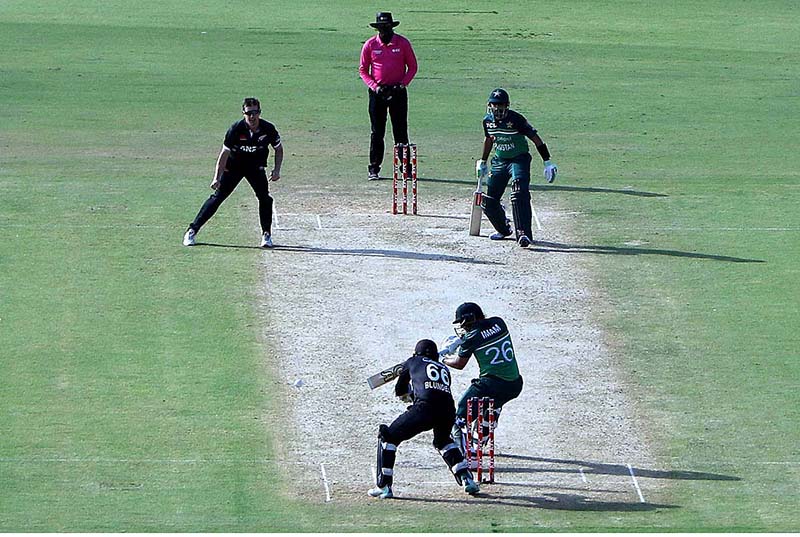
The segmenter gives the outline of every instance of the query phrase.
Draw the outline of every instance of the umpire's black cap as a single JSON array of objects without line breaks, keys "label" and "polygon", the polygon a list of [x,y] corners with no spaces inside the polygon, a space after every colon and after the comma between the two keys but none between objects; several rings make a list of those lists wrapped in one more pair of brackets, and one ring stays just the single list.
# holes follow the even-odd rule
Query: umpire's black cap
[{"label": "umpire's black cap", "polygon": [[388,12],[378,12],[376,15],[376,20],[374,23],[370,23],[370,26],[377,28],[385,27],[389,26],[393,28],[400,24],[400,22],[393,20],[392,13]]},{"label": "umpire's black cap", "polygon": [[438,359],[438,351],[436,343],[434,341],[426,339],[418,341],[415,347],[414,354],[416,355],[428,357],[434,359]]}]

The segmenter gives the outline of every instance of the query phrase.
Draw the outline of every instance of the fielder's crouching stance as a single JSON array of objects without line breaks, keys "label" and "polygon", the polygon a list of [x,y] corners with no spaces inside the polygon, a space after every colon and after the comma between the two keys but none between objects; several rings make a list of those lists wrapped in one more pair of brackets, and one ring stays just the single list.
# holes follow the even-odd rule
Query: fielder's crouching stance
[{"label": "fielder's crouching stance", "polygon": [[450,387],[450,376],[448,368],[440,363],[436,344],[430,340],[421,340],[416,344],[414,355],[405,362],[395,387],[395,394],[405,401],[413,400],[413,404],[389,425],[382,424],[379,428],[377,458],[377,486],[367,492],[371,497],[392,498],[393,472],[397,448],[400,443],[428,430],[433,430],[433,445],[439,452],[458,483],[469,494],[476,494],[479,490],[458,445],[450,435],[455,419],[455,407]]}]

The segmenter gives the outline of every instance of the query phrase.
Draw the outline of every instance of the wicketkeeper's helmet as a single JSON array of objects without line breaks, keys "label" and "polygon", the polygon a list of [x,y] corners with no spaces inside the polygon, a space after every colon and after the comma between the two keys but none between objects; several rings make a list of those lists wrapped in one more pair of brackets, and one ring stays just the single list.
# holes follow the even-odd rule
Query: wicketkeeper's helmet
[{"label": "wicketkeeper's helmet", "polygon": [[481,308],[476,303],[466,302],[457,307],[453,324],[457,324],[462,326],[474,324],[476,322],[485,318],[484,314]]},{"label": "wicketkeeper's helmet", "polygon": [[507,104],[506,105],[510,104],[509,93],[508,95],[507,91],[501,88],[495,88],[490,94],[487,103]]},{"label": "wicketkeeper's helmet", "polygon": [[424,356],[436,360],[439,358],[438,351],[436,343],[431,340],[427,339],[422,340],[418,341],[415,347],[414,354],[420,356]]}]

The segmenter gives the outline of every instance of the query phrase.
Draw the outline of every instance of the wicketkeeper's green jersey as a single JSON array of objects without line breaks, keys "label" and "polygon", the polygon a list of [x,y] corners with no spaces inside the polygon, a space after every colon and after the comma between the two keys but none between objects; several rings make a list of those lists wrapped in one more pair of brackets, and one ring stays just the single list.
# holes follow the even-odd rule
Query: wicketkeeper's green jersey
[{"label": "wicketkeeper's green jersey", "polygon": [[459,356],[468,357],[474,354],[479,365],[481,377],[489,375],[511,381],[518,379],[520,374],[510,335],[504,321],[498,317],[491,317],[476,323],[476,327],[464,336],[464,342],[460,347]]}]

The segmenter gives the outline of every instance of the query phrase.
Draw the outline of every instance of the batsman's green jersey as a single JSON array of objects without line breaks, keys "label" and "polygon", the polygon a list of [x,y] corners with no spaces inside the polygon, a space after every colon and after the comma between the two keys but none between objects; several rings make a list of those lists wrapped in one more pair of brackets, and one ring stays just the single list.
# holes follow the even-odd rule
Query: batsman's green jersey
[{"label": "batsman's green jersey", "polygon": [[496,122],[491,114],[487,114],[483,120],[484,135],[493,139],[494,147],[496,156],[503,159],[510,159],[530,151],[526,136],[533,136],[537,131],[530,124],[524,116],[512,110],[508,110],[506,117]]},{"label": "batsman's green jersey", "polygon": [[520,374],[510,335],[505,323],[500,317],[490,317],[476,323],[476,327],[464,336],[464,342],[460,347],[459,356],[468,357],[474,354],[479,365],[480,377],[491,376],[510,381],[518,379]]}]

